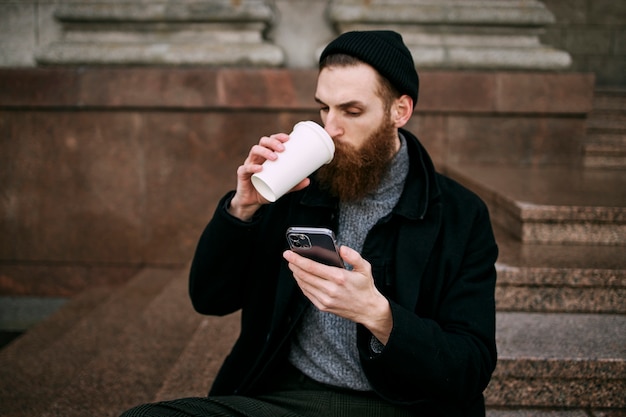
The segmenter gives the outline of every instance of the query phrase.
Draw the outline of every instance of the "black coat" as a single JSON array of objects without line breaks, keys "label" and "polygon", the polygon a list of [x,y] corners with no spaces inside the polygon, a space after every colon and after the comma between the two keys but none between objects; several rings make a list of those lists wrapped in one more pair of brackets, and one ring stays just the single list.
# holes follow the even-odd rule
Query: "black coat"
[{"label": "black coat", "polygon": [[[393,329],[383,353],[375,354],[370,349],[370,333],[362,326],[358,325],[357,340],[362,367],[373,389],[382,397],[394,403],[409,405],[426,415],[465,416],[484,416],[483,392],[496,365],[494,287],[497,250],[486,206],[477,196],[452,180],[435,172],[432,162],[418,140],[408,132],[402,131],[407,140],[410,166],[404,190],[397,206],[369,232],[361,255],[370,262],[377,286],[389,300],[393,316]],[[278,368],[286,362],[288,341],[301,313],[308,302],[300,292],[281,253],[287,248],[285,232],[289,226],[323,226],[336,230],[338,202],[321,191],[314,182],[307,189],[287,195],[270,205],[263,206],[249,223],[234,218],[225,211],[233,192],[222,199],[199,241],[190,274],[190,296],[195,309],[202,314],[223,315],[242,309],[241,334],[218,374],[210,395],[240,394],[249,395],[260,392]]]}]

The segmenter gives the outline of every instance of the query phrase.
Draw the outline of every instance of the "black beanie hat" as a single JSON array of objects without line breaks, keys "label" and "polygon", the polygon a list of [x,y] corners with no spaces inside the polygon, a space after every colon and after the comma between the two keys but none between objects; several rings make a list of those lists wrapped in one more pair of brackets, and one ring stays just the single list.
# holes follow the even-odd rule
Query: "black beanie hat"
[{"label": "black beanie hat", "polygon": [[400,93],[409,95],[413,100],[414,106],[417,102],[419,87],[419,79],[412,56],[399,33],[387,30],[377,30],[375,31],[353,31],[344,33],[327,45],[320,57],[320,63],[329,55],[339,53],[353,56],[370,65],[389,81]]}]

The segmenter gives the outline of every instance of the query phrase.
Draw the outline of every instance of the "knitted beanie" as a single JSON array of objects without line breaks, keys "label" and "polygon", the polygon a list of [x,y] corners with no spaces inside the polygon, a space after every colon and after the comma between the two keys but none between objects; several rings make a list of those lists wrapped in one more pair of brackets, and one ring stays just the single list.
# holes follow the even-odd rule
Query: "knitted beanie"
[{"label": "knitted beanie", "polygon": [[413,100],[414,106],[417,102],[419,87],[419,79],[412,56],[399,33],[387,30],[377,30],[373,31],[353,31],[344,33],[327,45],[320,57],[320,63],[329,55],[339,53],[353,56],[370,65],[374,68],[394,86],[400,93],[409,95]]}]

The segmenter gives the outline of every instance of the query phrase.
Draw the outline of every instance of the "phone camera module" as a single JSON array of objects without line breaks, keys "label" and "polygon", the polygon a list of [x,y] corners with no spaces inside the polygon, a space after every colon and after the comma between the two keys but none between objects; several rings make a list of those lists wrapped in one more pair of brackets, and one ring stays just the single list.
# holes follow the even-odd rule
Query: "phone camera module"
[{"label": "phone camera module", "polygon": [[310,249],[312,245],[308,236],[304,234],[294,234],[289,237],[294,248],[303,249]]}]

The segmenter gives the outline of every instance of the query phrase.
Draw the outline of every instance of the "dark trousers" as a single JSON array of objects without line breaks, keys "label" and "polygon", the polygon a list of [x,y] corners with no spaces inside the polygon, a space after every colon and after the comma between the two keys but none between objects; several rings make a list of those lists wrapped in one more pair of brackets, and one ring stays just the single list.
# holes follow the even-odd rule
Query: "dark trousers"
[{"label": "dark trousers", "polygon": [[291,366],[287,372],[279,377],[279,381],[271,392],[253,397],[235,396],[194,397],[141,405],[125,412],[121,417],[211,417],[215,416],[242,417],[306,417],[310,416],[373,417],[402,417],[415,416],[410,411],[386,402],[373,393],[336,389],[316,382],[305,376]]}]

